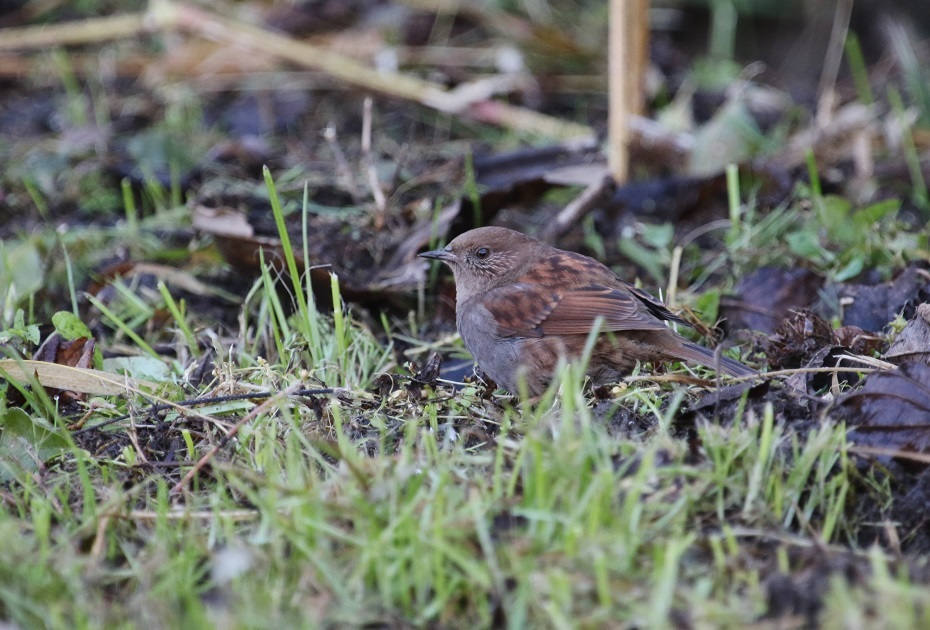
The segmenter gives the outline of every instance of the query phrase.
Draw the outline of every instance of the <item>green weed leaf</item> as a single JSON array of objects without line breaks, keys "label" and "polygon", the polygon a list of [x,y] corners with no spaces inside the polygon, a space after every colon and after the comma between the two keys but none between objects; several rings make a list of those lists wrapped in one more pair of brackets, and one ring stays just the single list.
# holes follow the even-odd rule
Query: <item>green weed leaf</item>
[{"label": "green weed leaf", "polygon": [[51,318],[56,331],[66,340],[71,341],[83,337],[90,338],[93,336],[86,324],[70,311],[58,311]]},{"label": "green weed leaf", "polygon": [[68,441],[60,432],[41,420],[31,417],[20,408],[7,408],[0,417],[0,481],[6,481],[15,477],[18,471],[34,471],[41,464],[58,455],[70,447]]}]

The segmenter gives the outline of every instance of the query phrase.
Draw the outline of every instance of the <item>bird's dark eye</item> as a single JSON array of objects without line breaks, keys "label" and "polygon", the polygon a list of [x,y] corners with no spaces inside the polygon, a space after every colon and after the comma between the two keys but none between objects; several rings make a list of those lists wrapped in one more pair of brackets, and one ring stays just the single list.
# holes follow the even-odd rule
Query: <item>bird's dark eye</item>
[{"label": "bird's dark eye", "polygon": [[490,253],[489,249],[484,247],[479,247],[475,252],[476,257],[480,259],[485,259]]}]

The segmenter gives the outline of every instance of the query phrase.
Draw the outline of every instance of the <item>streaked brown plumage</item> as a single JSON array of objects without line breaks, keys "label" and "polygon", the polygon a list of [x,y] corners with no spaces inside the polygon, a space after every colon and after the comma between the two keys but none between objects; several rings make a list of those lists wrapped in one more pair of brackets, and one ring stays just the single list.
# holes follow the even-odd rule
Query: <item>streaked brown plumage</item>
[{"label": "streaked brown plumage", "polygon": [[685,323],[658,300],[622,280],[602,264],[586,256],[554,248],[521,233],[500,227],[483,227],[461,234],[442,250],[423,252],[419,256],[440,260],[452,268],[457,288],[457,327],[466,346],[484,372],[511,392],[517,392],[520,377],[524,378],[530,395],[540,395],[548,385],[562,355],[570,361],[581,357],[587,338],[598,318],[602,318],[599,336],[592,353],[587,373],[596,384],[613,382],[633,369],[637,361],[690,360],[734,376],[755,375],[750,368],[685,339],[664,324],[668,321]]}]

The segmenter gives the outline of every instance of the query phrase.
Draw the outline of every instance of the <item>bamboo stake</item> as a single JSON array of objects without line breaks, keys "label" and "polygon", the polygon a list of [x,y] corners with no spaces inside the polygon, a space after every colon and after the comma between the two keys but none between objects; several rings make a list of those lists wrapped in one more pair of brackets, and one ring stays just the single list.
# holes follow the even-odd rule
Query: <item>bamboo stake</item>
[{"label": "bamboo stake", "polygon": [[631,117],[639,113],[642,108],[643,96],[643,82],[647,60],[648,38],[648,0],[610,0],[608,68],[609,78],[609,170],[617,185],[627,182],[629,174],[628,146],[630,135],[629,125]]}]

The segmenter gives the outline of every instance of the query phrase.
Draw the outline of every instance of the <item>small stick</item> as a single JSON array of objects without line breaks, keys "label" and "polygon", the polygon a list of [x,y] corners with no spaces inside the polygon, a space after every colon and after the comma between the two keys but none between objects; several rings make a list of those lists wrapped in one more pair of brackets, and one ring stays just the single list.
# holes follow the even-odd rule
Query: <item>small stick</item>
[{"label": "small stick", "polygon": [[852,10],[853,0],[841,0],[837,3],[829,42],[826,53],[818,88],[818,100],[816,114],[817,124],[822,126],[827,124],[833,111],[833,104],[835,100],[835,85],[842,59],[844,48],[848,33]]},{"label": "small stick", "polygon": [[157,520],[163,518],[170,520],[210,520],[222,518],[238,521],[254,520],[260,516],[260,511],[243,509],[235,510],[221,510],[215,511],[209,510],[190,511],[181,509],[162,512],[151,510],[133,510],[125,515],[116,515],[127,520]]},{"label": "small stick", "polygon": [[106,546],[106,539],[105,535],[111,521],[110,514],[102,514],[98,521],[94,539],[90,551],[90,556],[95,562],[100,560],[103,556]]},{"label": "small stick", "polygon": [[551,243],[561,236],[584,215],[600,203],[614,190],[612,177],[603,177],[593,182],[584,189],[580,194],[570,201],[542,233],[543,240]]},{"label": "small stick", "polygon": [[890,448],[851,445],[847,448],[847,452],[859,455],[868,455],[880,457],[887,457],[899,459],[904,459],[930,465],[930,454]]},{"label": "small stick", "polygon": [[330,149],[333,154],[337,171],[339,175],[344,181],[346,186],[354,201],[358,204],[361,199],[361,194],[356,184],[349,164],[344,152],[338,142],[336,130],[334,125],[331,123],[327,125],[322,134]]},{"label": "small stick", "polygon": [[484,122],[527,133],[562,139],[592,138],[597,135],[590,127],[569,121],[558,119],[526,108],[514,106],[503,102],[488,100],[471,104],[464,113],[466,117],[479,122]]},{"label": "small stick", "polygon": [[59,46],[92,44],[136,36],[147,31],[146,15],[141,12],[47,25],[0,29],[0,51],[37,48],[42,49]]},{"label": "small stick", "polygon": [[376,205],[377,213],[375,218],[374,227],[379,230],[384,227],[386,211],[386,199],[378,178],[372,153],[372,98],[369,96],[364,99],[363,106],[363,122],[361,144],[362,158],[366,168],[369,186]]}]

